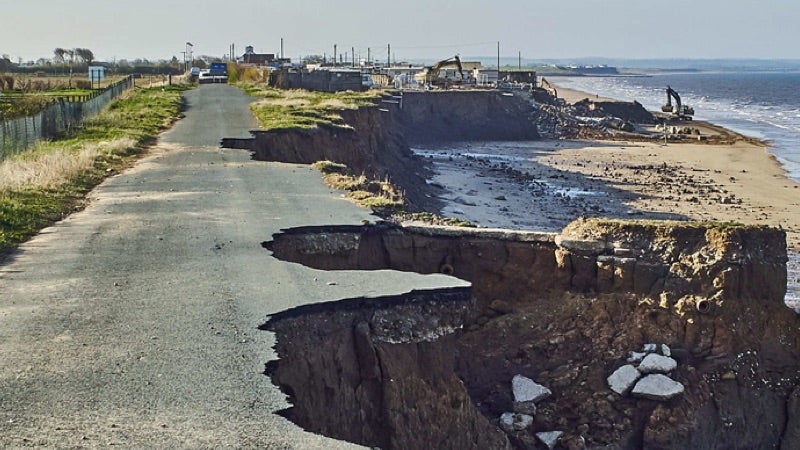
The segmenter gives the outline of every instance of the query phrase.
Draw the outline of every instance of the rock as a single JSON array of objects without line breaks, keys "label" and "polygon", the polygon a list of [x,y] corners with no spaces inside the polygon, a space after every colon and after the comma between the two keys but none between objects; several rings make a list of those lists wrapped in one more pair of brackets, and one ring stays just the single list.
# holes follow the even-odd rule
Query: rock
[{"label": "rock", "polygon": [[521,375],[516,375],[512,381],[512,389],[515,402],[537,402],[550,396],[552,393],[547,387],[537,384],[532,380]]},{"label": "rock", "polygon": [[641,372],[632,365],[628,364],[619,368],[607,378],[607,381],[611,390],[621,395],[625,395],[642,376]]},{"label": "rock", "polygon": [[679,382],[675,381],[663,374],[651,374],[641,379],[634,387],[631,393],[635,396],[654,400],[663,401],[671,399],[684,392],[684,386]]},{"label": "rock", "polygon": [[661,347],[661,351],[662,355],[667,357],[671,357],[671,350],[669,346],[665,344],[662,344]]},{"label": "rock", "polygon": [[668,373],[674,370],[677,366],[677,362],[672,358],[652,353],[646,356],[643,361],[639,364],[638,369],[641,372],[646,374],[653,373]]},{"label": "rock", "polygon": [[536,412],[536,404],[532,401],[526,401],[524,402],[513,402],[513,408],[514,412],[528,415],[535,416]]},{"label": "rock", "polygon": [[649,343],[651,344],[645,344],[643,345],[643,349],[642,351],[646,353],[651,353],[656,352],[658,347],[657,344]]},{"label": "rock", "polygon": [[505,432],[511,433],[524,430],[533,424],[533,417],[529,415],[509,412],[507,412],[501,415],[499,425]]},{"label": "rock", "polygon": [[628,356],[627,362],[631,363],[635,362],[639,362],[643,360],[646,355],[646,353],[640,352],[631,352],[629,358]]},{"label": "rock", "polygon": [[536,433],[536,437],[550,450],[554,449],[558,442],[558,439],[563,435],[563,431],[552,431],[548,432],[542,432]]}]

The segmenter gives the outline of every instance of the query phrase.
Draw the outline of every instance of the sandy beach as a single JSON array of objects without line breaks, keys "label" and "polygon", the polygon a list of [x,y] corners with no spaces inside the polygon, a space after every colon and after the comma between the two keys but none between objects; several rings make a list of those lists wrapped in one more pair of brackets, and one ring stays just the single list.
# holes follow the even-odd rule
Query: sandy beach
[{"label": "sandy beach", "polygon": [[[778,162],[768,153],[766,145],[709,124],[695,121],[690,124],[710,136],[709,142],[684,141],[617,141],[547,140],[523,142],[473,142],[434,148],[416,148],[415,152],[433,160],[436,174],[430,182],[445,188],[443,216],[464,218],[481,227],[559,231],[567,224],[580,216],[637,219],[663,219],[734,222],[750,225],[768,225],[785,229],[790,250],[790,296],[798,296],[800,253],[800,184],[786,177]],[[559,95],[572,102],[596,96],[566,89],[559,89]],[[716,144],[715,135],[725,134],[725,144]]]}]

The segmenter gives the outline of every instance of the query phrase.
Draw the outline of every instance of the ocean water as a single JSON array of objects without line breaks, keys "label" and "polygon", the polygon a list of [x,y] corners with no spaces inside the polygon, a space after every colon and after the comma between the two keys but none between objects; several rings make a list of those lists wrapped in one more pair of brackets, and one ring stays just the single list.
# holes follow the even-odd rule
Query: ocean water
[{"label": "ocean water", "polygon": [[550,80],[559,86],[626,101],[637,100],[649,110],[660,111],[660,106],[666,102],[665,87],[669,85],[680,94],[683,103],[694,107],[696,119],[706,120],[749,136],[770,141],[770,150],[787,171],[790,178],[800,182],[800,72],[699,72],[661,74],[645,77],[554,77]]}]

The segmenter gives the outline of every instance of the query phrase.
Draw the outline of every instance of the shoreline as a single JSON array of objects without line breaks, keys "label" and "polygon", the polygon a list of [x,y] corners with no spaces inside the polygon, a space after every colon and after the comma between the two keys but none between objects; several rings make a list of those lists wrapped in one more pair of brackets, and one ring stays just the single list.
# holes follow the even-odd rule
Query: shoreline
[{"label": "shoreline", "polygon": [[[466,142],[441,146],[418,146],[413,151],[432,162],[435,174],[429,183],[444,189],[442,215],[470,221],[480,227],[559,232],[570,222],[580,217],[598,217],[645,220],[717,221],[777,227],[785,231],[790,256],[788,301],[800,308],[800,184],[791,179],[776,157],[768,151],[768,143],[744,136],[711,123],[696,120],[692,125],[727,134],[724,143],[672,141],[667,143],[641,140],[548,140],[513,142]],[[577,101],[593,96],[587,93],[568,89],[564,91]]]}]

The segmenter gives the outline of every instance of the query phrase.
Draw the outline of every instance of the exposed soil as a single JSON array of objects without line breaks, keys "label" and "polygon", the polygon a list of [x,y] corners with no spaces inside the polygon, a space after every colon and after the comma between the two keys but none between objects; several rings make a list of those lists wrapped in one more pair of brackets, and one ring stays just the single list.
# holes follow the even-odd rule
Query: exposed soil
[{"label": "exposed soil", "polygon": [[[452,214],[478,218],[480,225],[512,225],[563,232],[561,236],[505,231],[433,231],[423,228],[362,227],[289,230],[267,246],[278,257],[322,269],[401,270],[423,273],[444,272],[472,282],[476,305],[464,319],[464,331],[440,336],[435,349],[422,348],[420,342],[400,342],[390,350],[370,343],[370,364],[364,363],[358,340],[373,342],[381,321],[369,310],[357,321],[326,311],[282,328],[280,317],[269,325],[277,331],[281,360],[272,371],[274,381],[299,398],[298,390],[309,388],[309,399],[294,406],[316,411],[296,411],[293,415],[306,427],[365,444],[396,448],[504,448],[504,440],[490,441],[497,433],[484,430],[484,420],[463,411],[475,407],[491,425],[513,408],[510,385],[512,376],[522,374],[550,387],[554,396],[540,404],[531,428],[506,434],[514,448],[540,448],[535,432],[561,430],[560,448],[789,448],[800,428],[798,316],[782,303],[786,288],[786,232],[762,227],[697,226],[644,222],[629,224],[578,221],[560,231],[577,216],[674,219],[700,218],[726,220],[716,212],[736,210],[745,201],[710,171],[678,163],[642,164],[612,157],[599,163],[596,159],[547,160],[548,151],[538,148],[540,158],[526,167],[512,156],[508,161],[463,151],[424,154],[440,173],[432,185],[418,184],[413,197],[443,196]],[[607,376],[648,343],[668,344],[679,366],[671,375],[687,388],[683,395],[667,402],[620,396],[608,389]],[[356,414],[372,426],[354,431],[328,419]],[[448,128],[439,112],[429,117],[430,134],[417,142],[437,141],[437,132]],[[365,366],[347,382],[360,402],[335,400],[348,392],[339,376]],[[702,143],[740,139],[710,126]],[[343,161],[354,154],[320,142],[332,160]],[[311,341],[294,334],[334,326]],[[648,199],[682,205],[680,209],[648,207]],[[304,146],[284,140],[290,151],[299,153]],[[446,182],[440,180],[446,167],[456,167]],[[462,382],[471,400],[467,403],[456,385]],[[262,145],[258,150],[273,154],[278,145]],[[391,167],[398,170],[414,159],[406,158]],[[368,151],[353,166],[375,157]],[[373,395],[358,393],[372,382]],[[608,145],[607,154],[613,155],[618,145]],[[359,139],[374,140],[367,131]],[[408,312],[397,310],[398,321]],[[450,377],[451,365],[459,379]]]}]

